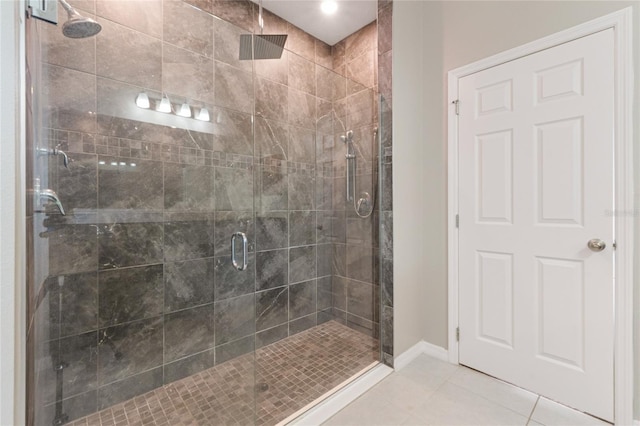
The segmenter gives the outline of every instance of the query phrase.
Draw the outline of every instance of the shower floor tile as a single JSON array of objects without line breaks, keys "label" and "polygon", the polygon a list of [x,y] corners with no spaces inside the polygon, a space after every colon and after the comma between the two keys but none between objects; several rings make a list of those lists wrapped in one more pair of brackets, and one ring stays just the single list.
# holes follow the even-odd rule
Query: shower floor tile
[{"label": "shower floor tile", "polygon": [[72,426],[143,425],[273,425],[284,419],[352,376],[379,358],[379,348],[377,340],[349,328],[334,321],[330,321],[257,350],[254,357],[253,353],[241,356],[196,374],[156,389],[72,422]]}]

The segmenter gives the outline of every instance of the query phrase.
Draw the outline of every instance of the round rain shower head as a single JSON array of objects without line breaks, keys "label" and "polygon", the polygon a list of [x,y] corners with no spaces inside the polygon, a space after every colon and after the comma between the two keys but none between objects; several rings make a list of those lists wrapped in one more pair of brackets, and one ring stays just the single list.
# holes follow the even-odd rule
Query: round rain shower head
[{"label": "round rain shower head", "polygon": [[64,36],[71,38],[84,38],[93,36],[99,33],[102,29],[101,25],[94,20],[83,16],[65,0],[58,0],[68,14],[68,20],[63,25],[62,31]]},{"label": "round rain shower head", "polygon": [[62,30],[64,36],[71,38],[84,38],[93,36],[99,33],[102,29],[101,25],[92,19],[80,16],[76,16],[64,23]]}]

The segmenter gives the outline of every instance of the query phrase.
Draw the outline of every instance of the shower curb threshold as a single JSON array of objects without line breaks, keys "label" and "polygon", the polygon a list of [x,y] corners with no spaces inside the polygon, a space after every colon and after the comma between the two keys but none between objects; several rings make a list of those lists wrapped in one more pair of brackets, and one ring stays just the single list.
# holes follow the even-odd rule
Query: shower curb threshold
[{"label": "shower curb threshold", "polygon": [[366,392],[394,371],[393,369],[377,361],[371,364],[323,395],[277,424],[276,426],[294,425],[298,426],[307,425],[319,425],[326,421]]}]

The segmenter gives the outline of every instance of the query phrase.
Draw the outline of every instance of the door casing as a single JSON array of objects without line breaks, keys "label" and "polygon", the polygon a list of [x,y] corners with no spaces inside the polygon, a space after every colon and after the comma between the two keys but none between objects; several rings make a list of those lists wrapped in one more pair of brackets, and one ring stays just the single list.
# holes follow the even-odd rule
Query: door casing
[{"label": "door casing", "polygon": [[633,249],[634,227],[633,164],[633,69],[632,46],[632,8],[628,7],[577,26],[486,58],[448,72],[448,350],[449,362],[458,364],[459,350],[457,338],[458,318],[458,231],[456,217],[458,213],[458,121],[456,113],[456,101],[458,97],[458,80],[463,77],[609,28],[614,28],[614,70],[615,100],[614,123],[615,134],[614,147],[614,187],[615,210],[614,215],[616,251],[614,262],[615,278],[615,303],[614,376],[614,415],[616,424],[623,425],[633,424]]}]

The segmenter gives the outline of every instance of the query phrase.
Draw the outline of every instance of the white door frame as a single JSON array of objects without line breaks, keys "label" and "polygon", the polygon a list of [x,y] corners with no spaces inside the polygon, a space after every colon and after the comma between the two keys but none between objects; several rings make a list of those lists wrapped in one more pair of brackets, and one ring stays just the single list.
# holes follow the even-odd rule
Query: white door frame
[{"label": "white door frame", "polygon": [[614,149],[615,209],[614,213],[616,250],[615,255],[615,329],[614,352],[614,409],[615,423],[619,425],[633,424],[633,247],[634,231],[633,156],[633,92],[632,25],[632,6],[621,10],[560,32],[450,71],[448,75],[448,295],[448,353],[450,363],[458,364],[459,345],[456,337],[459,304],[458,291],[458,230],[456,223],[459,190],[458,175],[458,120],[454,103],[458,98],[458,82],[462,77],[610,28],[614,28],[614,47],[615,109],[614,113],[615,145]]}]

